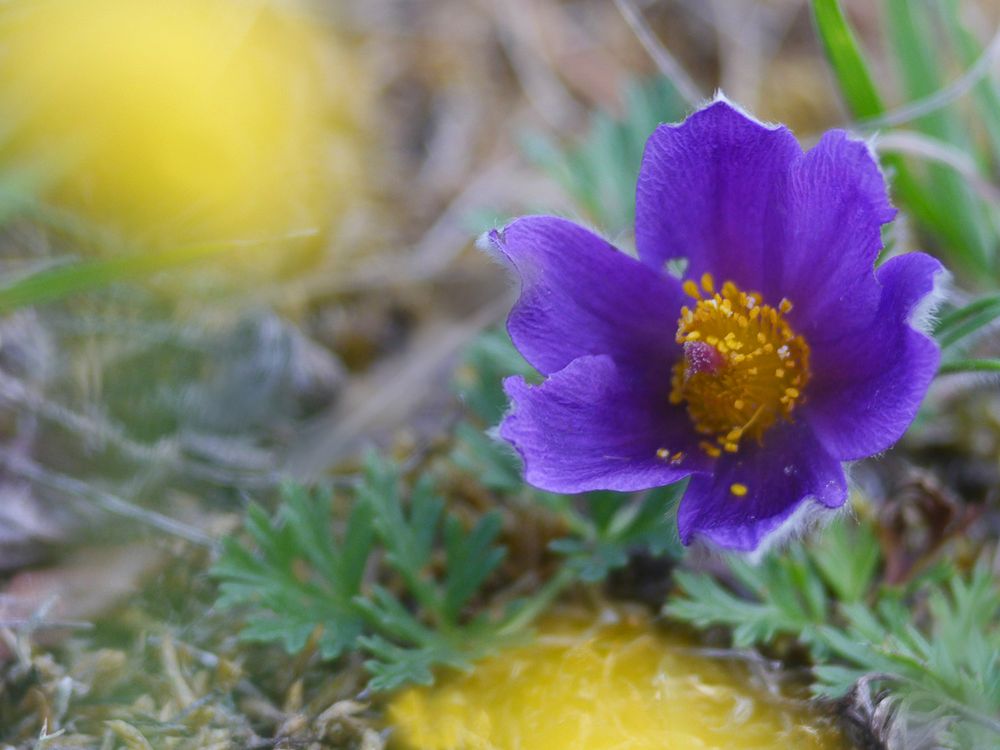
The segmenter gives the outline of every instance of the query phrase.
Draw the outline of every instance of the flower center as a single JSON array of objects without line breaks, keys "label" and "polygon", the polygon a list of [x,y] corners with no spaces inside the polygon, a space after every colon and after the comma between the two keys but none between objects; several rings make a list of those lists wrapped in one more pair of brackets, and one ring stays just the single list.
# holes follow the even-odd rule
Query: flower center
[{"label": "flower center", "polygon": [[716,458],[723,451],[737,453],[741,439],[749,437],[760,441],[765,432],[780,418],[788,420],[796,405],[802,401],[802,392],[809,379],[809,348],[803,338],[793,332],[784,317],[793,307],[786,298],[776,308],[762,303],[760,294],[744,292],[728,280],[717,293],[712,276],[706,273],[702,276],[700,289],[691,279],[685,282],[683,290],[697,302],[693,309],[683,306],[678,325],[676,341],[684,346],[684,356],[674,365],[670,401],[676,404],[685,403],[696,430],[709,438],[701,443],[702,450]]}]

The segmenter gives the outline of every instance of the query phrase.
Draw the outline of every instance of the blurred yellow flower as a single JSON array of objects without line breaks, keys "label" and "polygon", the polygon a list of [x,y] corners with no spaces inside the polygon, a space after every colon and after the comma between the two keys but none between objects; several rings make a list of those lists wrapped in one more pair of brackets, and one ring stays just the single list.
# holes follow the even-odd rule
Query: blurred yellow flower
[{"label": "blurred yellow flower", "polygon": [[323,232],[356,187],[362,166],[358,145],[363,130],[364,84],[351,56],[292,3],[263,0],[13,0],[0,9],[0,102],[7,122],[1,156],[7,166],[43,160],[60,168],[46,197],[147,247],[171,243],[266,239],[294,233]]},{"label": "blurred yellow flower", "polygon": [[731,663],[694,655],[681,638],[664,635],[645,615],[619,615],[616,622],[595,623],[593,617],[561,616],[542,622],[537,640],[481,663],[471,674],[449,675],[432,688],[410,688],[394,696],[387,710],[394,728],[394,748],[410,750],[770,750],[779,746],[801,750],[832,750],[844,747],[838,733],[822,720],[803,709],[781,705],[778,698],[752,686],[747,671]]}]

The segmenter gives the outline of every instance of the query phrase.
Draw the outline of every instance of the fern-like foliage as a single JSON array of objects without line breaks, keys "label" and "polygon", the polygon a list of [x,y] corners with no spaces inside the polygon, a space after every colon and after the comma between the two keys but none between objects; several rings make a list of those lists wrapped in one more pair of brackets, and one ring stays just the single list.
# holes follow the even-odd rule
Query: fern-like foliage
[{"label": "fern-like foliage", "polygon": [[212,573],[221,580],[219,604],[225,608],[253,602],[256,612],[242,631],[243,639],[264,642],[278,641],[291,653],[301,651],[320,626],[317,645],[323,658],[334,658],[353,647],[366,626],[355,601],[361,592],[362,575],[373,544],[372,509],[362,502],[355,505],[340,536],[344,544],[333,545],[328,535],[332,520],[332,497],[329,491],[310,492],[298,485],[283,486],[281,509],[272,520],[260,506],[253,505],[248,509],[245,529],[253,543],[250,547],[234,537],[224,538],[220,557]]},{"label": "fern-like foliage", "polygon": [[321,656],[333,658],[348,650],[368,653],[372,690],[390,690],[406,682],[429,683],[435,664],[463,668],[519,632],[516,618],[524,601],[495,617],[485,613],[466,615],[467,606],[503,558],[504,549],[496,544],[501,524],[497,513],[484,514],[469,530],[447,510],[427,475],[416,481],[409,495],[403,492],[399,469],[390,462],[371,455],[355,491],[344,499],[351,510],[338,524],[331,492],[286,485],[280,509],[272,519],[259,506],[249,509],[246,528],[251,544],[229,537],[212,572],[221,580],[221,606],[253,605],[243,637],[250,640],[279,642],[291,653],[299,651],[315,636]]},{"label": "fern-like foliage", "polygon": [[621,493],[607,492],[590,493],[582,498],[584,512],[571,508],[564,511],[572,520],[576,534],[552,542],[551,549],[567,557],[566,564],[577,573],[581,581],[592,582],[602,580],[612,571],[627,564],[631,551],[642,550],[655,556],[680,557],[680,543],[676,525],[676,507],[686,483],[679,483],[630,497]]},{"label": "fern-like foliage", "polygon": [[942,729],[941,744],[951,748],[992,747],[1000,743],[1000,600],[1000,590],[987,565],[980,563],[967,575],[942,565],[905,589],[875,585],[881,553],[873,532],[868,525],[851,525],[842,520],[832,525],[815,544],[798,544],[753,566],[736,558],[728,560],[729,585],[706,573],[677,571],[676,580],[682,593],[670,600],[664,610],[669,616],[698,626],[723,625],[731,628],[734,644],[740,647],[769,644],[780,635],[795,637],[810,650],[816,663],[814,693],[833,698],[845,696],[861,679],[890,690],[910,713],[932,716]]}]

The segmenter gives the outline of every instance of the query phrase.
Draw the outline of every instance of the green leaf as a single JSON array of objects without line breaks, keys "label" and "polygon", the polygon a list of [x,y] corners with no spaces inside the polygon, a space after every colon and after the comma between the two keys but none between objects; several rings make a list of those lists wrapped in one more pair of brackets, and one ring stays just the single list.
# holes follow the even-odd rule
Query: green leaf
[{"label": "green leaf", "polygon": [[[232,537],[223,541],[222,553],[211,573],[220,580],[220,607],[251,607],[252,614],[241,634],[244,639],[279,643],[291,653],[299,651],[315,637],[321,656],[331,659],[346,651],[367,651],[373,690],[390,689],[407,682],[424,683],[432,679],[434,666],[465,667],[523,633],[533,618],[569,580],[559,574],[531,597],[495,617],[470,609],[475,596],[500,563],[507,551],[496,543],[502,527],[499,513],[484,514],[468,530],[458,517],[449,513],[429,474],[408,483],[397,466],[373,453],[365,458],[363,476],[343,504],[335,505],[332,493],[289,484],[282,487],[282,503],[273,518],[257,505],[249,506],[245,526],[249,544]],[[368,568],[376,580],[363,586]]]},{"label": "green leaf", "polygon": [[307,491],[291,484],[281,489],[284,503],[272,519],[259,506],[251,505],[247,512],[246,529],[255,545],[256,551],[232,537],[222,541],[222,553],[210,572],[221,581],[219,603],[223,607],[250,606],[259,612],[243,629],[241,636],[247,640],[280,642],[290,654],[300,651],[314,632],[319,632],[319,648],[323,658],[333,658],[352,648],[363,627],[362,616],[353,602],[361,587],[359,570],[370,553],[372,536],[369,516],[357,512],[352,514],[348,527],[353,534],[349,555],[331,548],[328,536],[332,530],[331,494],[325,490]]},{"label": "green leaf", "polygon": [[[732,586],[726,586],[709,574],[680,570],[674,573],[680,591],[664,607],[668,615],[703,628],[714,625],[728,625],[737,648],[770,643],[778,635],[791,635],[809,649],[816,663],[814,693],[830,698],[841,698],[866,676],[879,688],[892,690],[894,704],[911,713],[933,710],[938,719],[936,741],[943,747],[962,747],[966,737],[978,737],[976,746],[993,746],[1000,735],[1000,690],[1000,589],[988,563],[982,560],[968,576],[947,565],[938,565],[905,589],[873,586],[876,542],[870,525],[841,522],[813,543],[796,543],[782,553],[769,555],[756,567],[738,558],[727,559]],[[833,600],[824,598],[820,575],[836,596]]]},{"label": "green leaf", "polygon": [[838,0],[812,0],[811,4],[814,21],[828,61],[836,77],[842,94],[853,116],[858,119],[872,118],[883,113],[884,109],[868,65],[852,30],[848,24]]},{"label": "green leaf", "polygon": [[950,347],[962,341],[995,321],[1000,320],[1000,294],[981,298],[943,317],[935,327],[934,335],[942,348]]},{"label": "green leaf", "polygon": [[[991,273],[993,269],[992,251],[997,239],[990,230],[980,201],[959,174],[944,166],[933,164],[927,166],[926,189],[937,199],[933,227],[947,242],[947,249],[970,270]],[[941,73],[945,63],[940,42],[935,36],[933,20],[927,3],[908,0],[886,0],[886,27],[893,52],[892,58],[897,64],[908,100],[916,100],[935,93],[942,86]],[[972,151],[967,128],[950,110],[940,109],[921,117],[915,124],[923,132],[953,145],[965,152]]]},{"label": "green leaf", "polygon": [[447,622],[456,624],[462,610],[471,597],[504,558],[506,550],[493,545],[501,529],[502,521],[499,513],[493,512],[483,516],[469,534],[465,533],[458,519],[450,517],[445,526],[445,544],[447,564],[447,573],[442,613]]},{"label": "green leaf", "polygon": [[881,559],[881,551],[878,540],[870,526],[853,522],[841,517],[829,525],[810,548],[811,556],[823,578],[841,602],[854,602],[863,598],[871,588]]},{"label": "green leaf", "polygon": [[[942,20],[942,24],[958,54],[961,64],[968,69],[981,59],[984,51],[975,34],[963,24],[960,15],[960,3],[956,0],[944,0],[934,5]],[[978,120],[984,127],[992,148],[994,161],[1000,160],[1000,93],[995,76],[988,70],[974,88],[974,99],[978,114]]]},{"label": "green leaf", "polygon": [[866,670],[837,664],[818,664],[812,669],[816,682],[812,687],[813,695],[828,699],[838,699],[850,692],[857,682],[867,674]]},{"label": "green leaf", "polygon": [[118,282],[145,278],[155,273],[196,263],[241,247],[242,243],[233,242],[187,246],[156,251],[149,251],[123,257],[85,260],[40,271],[18,280],[0,289],[0,313],[7,313],[22,307],[52,302],[74,294],[99,288]]},{"label": "green leaf", "polygon": [[675,619],[703,628],[715,625],[727,625],[733,629],[733,642],[735,647],[744,648],[760,643],[768,643],[778,634],[798,631],[798,618],[789,619],[781,607],[771,601],[765,603],[750,601],[734,594],[708,575],[681,570],[675,572],[675,581],[684,595],[672,598],[664,608],[664,614]]},{"label": "green leaf", "polygon": [[940,367],[938,373],[940,375],[962,373],[1000,373],[1000,359],[962,359],[943,363]]},{"label": "green leaf", "polygon": [[434,667],[445,666],[455,669],[466,670],[471,666],[468,661],[460,657],[449,647],[426,646],[419,648],[403,648],[379,636],[363,636],[359,641],[359,645],[374,657],[365,662],[365,666],[372,675],[368,688],[374,691],[393,691],[406,684],[430,685],[434,680]]},{"label": "green leaf", "polygon": [[355,602],[359,610],[363,612],[371,629],[411,646],[421,646],[436,641],[434,630],[420,621],[392,592],[382,586],[374,585],[367,596],[358,596]]},{"label": "green leaf", "polygon": [[680,544],[676,528],[675,509],[686,483],[682,482],[634,496],[623,493],[597,492],[585,495],[584,499],[589,511],[586,516],[576,516],[582,527],[575,529],[576,536],[557,540],[550,544],[550,549],[566,557],[568,565],[579,574],[582,581],[595,582],[604,579],[610,572],[627,564],[630,554],[637,550],[645,550],[656,556],[666,555],[680,557]]}]

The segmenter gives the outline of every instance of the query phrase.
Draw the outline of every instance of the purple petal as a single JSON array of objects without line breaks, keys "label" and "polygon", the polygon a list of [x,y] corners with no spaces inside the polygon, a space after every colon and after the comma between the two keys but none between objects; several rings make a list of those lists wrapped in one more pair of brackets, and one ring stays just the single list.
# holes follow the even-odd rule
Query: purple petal
[{"label": "purple petal", "polygon": [[[500,437],[512,444],[524,461],[526,482],[552,492],[575,493],[600,489],[632,491],[670,484],[697,470],[705,470],[708,461],[701,452],[684,409],[668,404],[669,380],[643,381],[616,365],[608,355],[579,357],[538,386],[529,386],[519,377],[508,378],[503,385],[514,406],[499,428]],[[656,456],[660,448],[686,455],[677,465]]]},{"label": "purple petal", "polygon": [[780,251],[767,275],[762,294],[773,303],[785,296],[795,304],[790,322],[812,345],[818,340],[834,337],[860,317],[866,319],[879,303],[879,292],[872,269],[882,247],[881,226],[894,218],[895,209],[890,205],[885,181],[866,144],[849,138],[844,131],[828,131],[820,142],[791,168],[784,200],[786,208],[773,232],[772,246]]},{"label": "purple petal", "polygon": [[[846,478],[839,461],[829,454],[807,426],[800,422],[774,428],[765,436],[764,445],[748,444],[736,455],[725,454],[718,461],[712,475],[696,475],[691,480],[678,510],[678,526],[682,542],[688,544],[697,537],[702,537],[721,547],[744,551],[756,550],[767,537],[785,532],[805,512],[814,510],[817,505],[828,508],[841,507],[847,496]],[[731,491],[734,484],[746,487],[746,494],[741,497]]]},{"label": "purple petal", "polygon": [[869,456],[888,448],[900,438],[912,421],[927,390],[938,369],[940,353],[934,341],[911,326],[920,304],[933,290],[935,276],[944,270],[938,261],[922,253],[911,253],[890,259],[878,269],[876,276],[881,288],[879,305],[873,313],[859,321],[855,330],[836,341],[813,348],[812,379],[805,408],[806,417],[827,449],[840,460],[853,460]]},{"label": "purple petal", "polygon": [[801,156],[801,149],[790,131],[783,127],[768,127],[748,117],[723,100],[694,113],[679,126],[661,125],[647,143],[638,180],[636,214],[636,243],[641,260],[660,270],[667,260],[683,257],[688,259],[687,275],[694,278],[709,270],[720,283],[728,279],[748,290],[761,290],[765,268],[771,264],[774,253],[780,250],[771,241],[767,229],[785,208],[781,193],[790,165]]},{"label": "purple petal", "polygon": [[559,371],[580,355],[609,354],[622,366],[631,365],[663,373],[664,382],[669,382],[669,370],[679,351],[674,339],[680,308],[685,298],[677,280],[656,272],[621,252],[588,230],[562,218],[538,216],[518,219],[501,232],[492,232],[489,240],[505,261],[511,264],[521,279],[521,294],[508,319],[508,329],[518,350],[544,375]]}]

